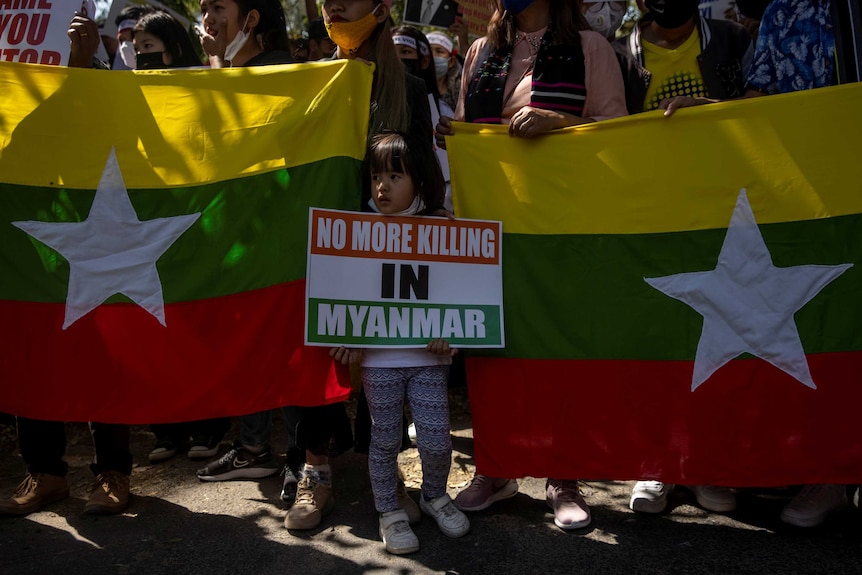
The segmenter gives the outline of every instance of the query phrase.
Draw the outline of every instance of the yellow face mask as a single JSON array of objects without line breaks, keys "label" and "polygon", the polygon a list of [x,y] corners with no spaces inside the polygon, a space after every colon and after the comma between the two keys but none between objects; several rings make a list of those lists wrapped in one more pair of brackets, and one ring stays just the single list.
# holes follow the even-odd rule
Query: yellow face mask
[{"label": "yellow face mask", "polygon": [[376,5],[374,10],[364,17],[358,20],[351,22],[338,22],[325,24],[328,33],[333,42],[350,55],[354,55],[364,41],[370,37],[378,24],[375,13],[378,10]]}]

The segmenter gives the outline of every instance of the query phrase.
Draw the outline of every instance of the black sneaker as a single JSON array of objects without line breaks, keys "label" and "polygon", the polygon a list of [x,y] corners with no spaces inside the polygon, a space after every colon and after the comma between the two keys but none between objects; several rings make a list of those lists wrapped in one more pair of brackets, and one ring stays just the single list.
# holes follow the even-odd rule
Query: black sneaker
[{"label": "black sneaker", "polygon": [[217,455],[219,449],[220,441],[211,436],[194,436],[191,441],[191,445],[188,452],[188,458],[193,460],[198,459],[207,459],[216,455]]},{"label": "black sneaker", "polygon": [[179,447],[177,443],[171,438],[166,438],[158,441],[155,446],[148,455],[148,459],[150,463],[156,463],[170,459],[177,454]]},{"label": "black sneaker", "polygon": [[256,479],[274,475],[279,472],[279,468],[273,458],[271,451],[268,447],[258,454],[254,454],[240,446],[235,446],[219,459],[198,470],[196,474],[201,481],[220,481],[236,479]]},{"label": "black sneaker", "polygon": [[287,463],[282,470],[281,474],[283,477],[283,486],[280,497],[287,505],[292,505],[296,498],[297,490],[297,486],[301,477],[301,471],[292,468]]}]

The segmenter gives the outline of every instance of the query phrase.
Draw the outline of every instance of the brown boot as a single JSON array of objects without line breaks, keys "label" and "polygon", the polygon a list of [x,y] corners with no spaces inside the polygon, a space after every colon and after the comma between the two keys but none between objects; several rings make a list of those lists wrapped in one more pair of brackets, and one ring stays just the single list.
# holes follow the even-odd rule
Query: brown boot
[{"label": "brown boot", "polygon": [[305,476],[298,484],[296,500],[285,517],[285,527],[289,529],[304,530],[313,529],[319,526],[323,517],[331,511],[334,506],[334,499],[331,486],[327,486],[316,482],[309,476]]},{"label": "brown boot", "polygon": [[99,474],[90,488],[88,500],[85,506],[84,513],[95,514],[117,514],[123,512],[129,504],[130,493],[129,489],[130,480],[128,476],[116,471],[106,471]]},{"label": "brown boot", "polygon": [[6,500],[0,501],[0,514],[11,515],[25,515],[33,512],[47,505],[69,497],[69,487],[65,477],[38,473],[36,474],[28,474],[23,481],[19,484],[15,493],[12,497]]}]

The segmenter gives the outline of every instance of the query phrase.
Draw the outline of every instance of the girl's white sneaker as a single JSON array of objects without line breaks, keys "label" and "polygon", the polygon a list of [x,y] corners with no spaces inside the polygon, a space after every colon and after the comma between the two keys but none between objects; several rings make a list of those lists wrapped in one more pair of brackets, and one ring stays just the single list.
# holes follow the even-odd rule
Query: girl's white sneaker
[{"label": "girl's white sneaker", "polygon": [[434,518],[440,530],[449,537],[456,538],[463,536],[469,531],[470,527],[469,521],[462,511],[456,508],[448,494],[444,495],[430,501],[426,501],[424,495],[420,496],[420,508],[426,514]]},{"label": "girl's white sneaker", "polygon": [[418,539],[412,530],[409,524],[408,517],[405,511],[401,509],[381,514],[379,530],[382,539],[388,552],[398,555],[412,553],[419,550],[419,544]]}]

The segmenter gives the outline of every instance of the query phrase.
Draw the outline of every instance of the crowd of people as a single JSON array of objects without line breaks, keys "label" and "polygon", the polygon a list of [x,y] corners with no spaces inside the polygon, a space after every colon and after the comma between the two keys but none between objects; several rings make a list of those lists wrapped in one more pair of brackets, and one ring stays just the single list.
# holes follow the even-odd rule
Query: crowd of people
[{"label": "crowd of people", "polygon": [[[501,0],[484,36],[471,43],[460,17],[447,33],[437,30],[427,34],[412,25],[393,25],[391,0],[324,0],[320,16],[312,1],[307,38],[299,42],[288,39],[283,10],[278,0],[201,0],[201,26],[195,28],[206,62],[200,60],[187,30],[169,13],[143,5],[127,7],[117,20],[119,35],[112,48],[129,69],[256,66],[335,59],[363,60],[375,63],[368,132],[368,151],[362,174],[363,206],[379,215],[453,215],[445,152],[446,138],[455,134],[453,121],[506,124],[512,137],[534,138],[561,128],[660,109],[670,118],[681,107],[823,87],[860,80],[859,15],[854,0],[737,0],[738,23],[706,19],[698,11],[699,0],[638,0],[641,17],[627,35],[620,32],[628,2],[585,0]],[[436,340],[419,350],[332,350],[333,361],[359,364],[363,383],[354,425],[342,404],[281,409],[287,435],[287,461],[281,465],[271,447],[272,413],[264,412],[241,416],[238,436],[229,451],[199,469],[196,476],[207,482],[283,475],[282,500],[289,506],[284,526],[296,530],[315,529],[335,507],[329,454],[353,449],[368,454],[370,477],[383,543],[391,554],[416,552],[420,545],[410,526],[424,514],[433,518],[446,536],[459,538],[470,530],[467,515],[518,494],[518,479],[477,476],[453,501],[445,491],[452,451],[446,391],[454,352],[446,341]],[[18,418],[20,452],[29,469],[14,496],[0,503],[0,513],[22,516],[69,496],[63,423]],[[90,423],[96,454],[92,470],[96,476],[84,512],[117,514],[128,507],[132,461],[128,426]],[[166,461],[185,448],[191,459],[215,458],[230,426],[224,419],[151,426],[156,442],[148,457],[151,463]],[[817,525],[847,502],[845,485],[806,486],[782,510],[782,521],[802,528]],[[574,477],[548,478],[545,496],[559,528],[572,531],[590,525],[592,515]],[[94,59],[100,36],[94,20],[81,13],[69,23],[70,67],[111,67]],[[407,398],[422,462],[423,480],[418,506],[407,492],[397,465],[397,452],[410,444],[404,406]],[[663,513],[673,485],[653,480],[634,483],[629,507],[640,513]],[[702,508],[721,513],[736,509],[735,493],[729,486],[687,485]]]}]

